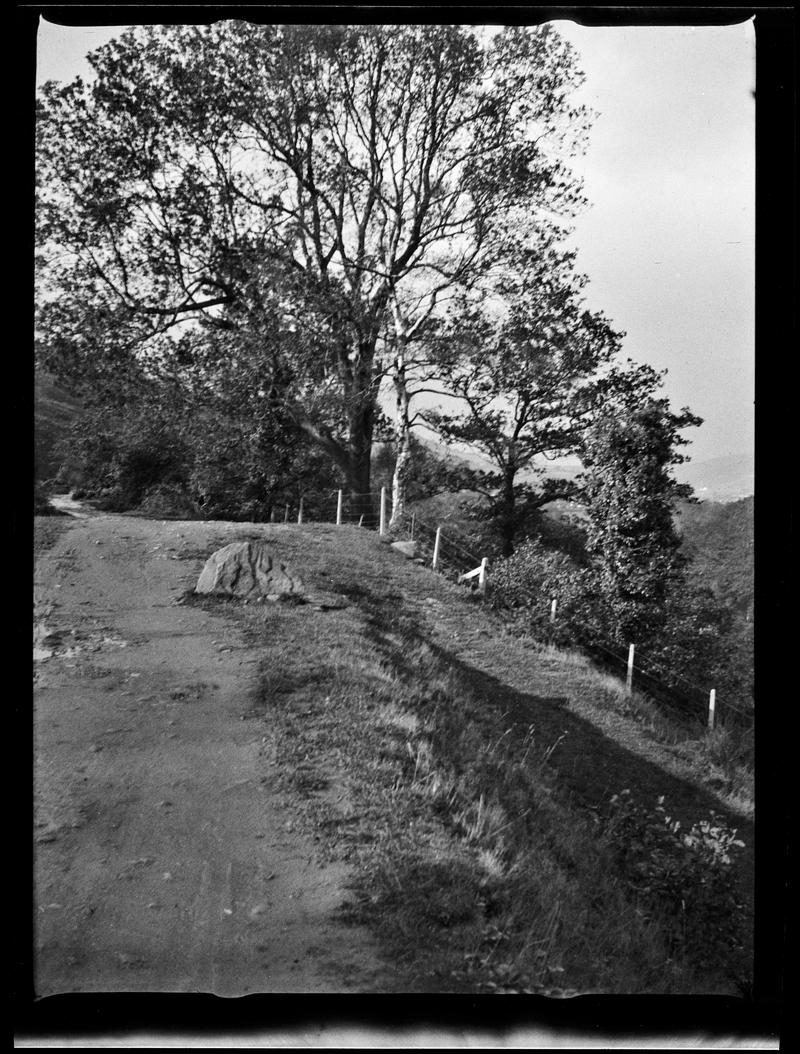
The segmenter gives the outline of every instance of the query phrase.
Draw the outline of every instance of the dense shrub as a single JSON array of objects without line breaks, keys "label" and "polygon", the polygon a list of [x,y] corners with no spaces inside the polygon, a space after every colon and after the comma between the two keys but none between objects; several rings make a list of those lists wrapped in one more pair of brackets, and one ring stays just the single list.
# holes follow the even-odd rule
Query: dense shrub
[{"label": "dense shrub", "polygon": [[160,393],[153,392],[122,407],[92,407],[75,423],[64,445],[60,483],[79,488],[84,496],[95,500],[100,508],[121,512],[137,509],[156,515],[238,520],[266,521],[275,509],[282,515],[285,503],[295,510],[302,494],[309,518],[333,512],[322,504],[339,482],[328,460],[299,436],[290,423],[274,416],[256,420],[246,414],[225,413],[213,406],[193,406],[176,400],[169,413]]},{"label": "dense shrub", "polygon": [[330,493],[340,485],[329,459],[300,436],[290,422],[275,416],[255,421],[246,416],[227,416],[209,412],[204,417],[193,422],[186,434],[192,454],[188,482],[193,497],[207,518],[262,522],[269,520],[274,511],[276,518],[283,519],[284,505],[289,504],[295,514],[302,495],[307,518],[332,517],[335,505]]},{"label": "dense shrub", "polygon": [[[521,544],[511,556],[492,565],[491,594],[495,606],[510,609],[523,618],[527,626],[539,637],[557,643],[593,642],[602,635],[594,600],[594,584],[589,569],[581,568],[566,554],[548,548],[538,540],[534,539]],[[553,599],[557,604],[557,619],[551,623],[550,614]]]},{"label": "dense shrub", "polygon": [[[648,637],[644,625],[635,638],[639,686],[651,696],[672,708],[676,715],[692,721],[704,718],[710,687],[716,687],[719,701],[745,711],[752,703],[746,665],[737,653],[730,611],[708,590],[686,582],[669,592],[662,607],[660,628]],[[617,638],[617,620],[604,591],[602,577],[590,566],[584,566],[565,554],[534,539],[519,546],[511,557],[491,564],[491,598],[496,607],[509,611],[539,639],[567,646],[581,645],[591,656],[617,674],[623,672],[629,641]],[[552,600],[557,602],[555,621],[549,620]]]},{"label": "dense shrub", "polygon": [[637,803],[628,789],[611,798],[611,810],[604,832],[620,875],[643,912],[664,926],[674,953],[689,955],[699,966],[718,966],[742,948],[739,937],[743,907],[734,876],[733,857],[745,844],[736,837],[737,832],[714,812],[685,831],[667,813],[662,796],[652,808]]},{"label": "dense shrub", "polygon": [[91,408],[74,423],[70,434],[64,442],[64,466],[60,474],[60,482],[79,487],[87,497],[97,498],[101,507],[113,511],[123,511],[136,508],[152,488],[166,485],[185,484],[187,480],[188,454],[178,426],[159,414],[146,402],[123,408]]},{"label": "dense shrub", "polygon": [[140,511],[156,517],[188,519],[196,519],[201,518],[202,514],[200,509],[185,485],[179,482],[161,483],[149,488],[139,505]]}]

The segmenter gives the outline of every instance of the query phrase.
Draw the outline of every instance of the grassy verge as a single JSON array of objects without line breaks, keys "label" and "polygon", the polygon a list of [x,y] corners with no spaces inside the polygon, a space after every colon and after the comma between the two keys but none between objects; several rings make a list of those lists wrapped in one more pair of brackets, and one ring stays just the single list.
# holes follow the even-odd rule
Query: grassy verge
[{"label": "grassy verge", "polygon": [[[704,767],[682,739],[648,716],[645,703],[630,699],[582,658],[519,639],[451,584],[398,557],[362,531],[308,526],[243,531],[242,537],[266,537],[303,576],[313,596],[306,605],[227,605],[262,651],[261,677],[265,749],[272,758],[286,806],[302,820],[322,855],[349,861],[354,878],[344,915],[374,929],[405,990],[430,992],[643,993],[735,993],[749,972],[744,907],[729,881],[731,869],[715,852],[737,856],[724,820],[708,822],[691,849],[682,841],[721,799],[703,788]],[[727,892],[718,902],[699,895],[708,883]],[[669,816],[655,803],[666,795]]]},{"label": "grassy verge", "polygon": [[677,762],[681,772],[698,786],[712,790],[724,805],[741,817],[752,820],[754,813],[754,729],[743,727],[719,714],[714,730],[709,730],[703,721],[682,719],[668,712],[644,692],[634,689],[629,695],[621,679],[597,669],[585,655],[528,639],[525,646],[543,663],[553,662],[563,675],[567,671],[573,707],[595,720],[603,714],[613,713],[624,719],[635,737],[658,745]]},{"label": "grassy verge", "polygon": [[[713,790],[730,809],[751,820],[754,813],[754,735],[752,726],[748,727],[721,709],[713,732],[707,729],[705,712],[693,716],[655,700],[639,687],[628,695],[623,686],[624,664],[619,677],[607,672],[576,648],[570,650],[569,645],[558,647],[532,636],[529,617],[524,613],[501,608],[495,611],[485,610],[484,617],[494,634],[500,631],[513,635],[541,665],[553,664],[561,681],[565,672],[570,671],[569,681],[571,692],[587,701],[582,712],[593,717],[596,710],[593,700],[599,696],[603,699],[602,708],[612,710],[637,728],[637,734],[662,745],[680,762],[684,772],[699,784]],[[432,539],[426,535],[419,539],[421,550],[430,558]],[[549,637],[549,629],[544,627],[544,636]]]}]

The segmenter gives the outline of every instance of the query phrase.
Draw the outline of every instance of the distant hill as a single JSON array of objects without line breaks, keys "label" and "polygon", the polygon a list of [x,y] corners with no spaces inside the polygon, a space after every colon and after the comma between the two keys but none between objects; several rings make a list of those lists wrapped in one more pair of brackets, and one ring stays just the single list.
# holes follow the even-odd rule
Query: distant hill
[{"label": "distant hill", "polygon": [[736,501],[754,494],[754,457],[752,453],[739,453],[719,456],[714,458],[689,462],[676,468],[676,477],[682,482],[691,483],[697,497],[704,501],[719,502],[727,502]]},{"label": "distant hill", "polygon": [[[754,494],[754,457],[752,453],[739,453],[688,462],[675,468],[675,476],[681,482],[689,483],[701,501],[722,502],[736,501]],[[446,446],[430,435],[419,435],[422,441],[441,456],[446,452],[451,460],[463,463],[475,469],[491,470],[493,466],[489,460],[465,445]],[[561,479],[575,477],[582,471],[578,457],[569,456],[549,460],[542,457],[535,459],[536,468],[543,470],[546,477]],[[531,479],[536,473],[530,471],[519,473],[522,480]]]},{"label": "distant hill", "polygon": [[702,502],[695,504],[684,503],[680,506],[677,524],[683,538],[683,547],[704,584],[710,587],[720,599],[746,621],[752,620],[754,589],[754,497],[750,497],[727,503]]},{"label": "distant hill", "polygon": [[[477,470],[490,471],[497,471],[496,466],[486,457],[463,443],[446,444],[433,432],[420,430],[416,434],[416,438],[440,458],[445,458],[452,463],[465,465]],[[534,459],[535,469],[543,469],[545,477],[558,478],[574,478],[581,470],[581,465],[577,457],[572,456],[557,458],[552,461],[540,456]],[[538,472],[534,470],[520,471],[519,478],[524,481],[538,477]]]},{"label": "distant hill", "polygon": [[48,374],[37,371],[34,383],[34,430],[35,452],[34,477],[39,482],[53,477],[59,469],[61,462],[55,451],[56,444],[67,432],[72,423],[81,411],[81,402],[67,392]]}]

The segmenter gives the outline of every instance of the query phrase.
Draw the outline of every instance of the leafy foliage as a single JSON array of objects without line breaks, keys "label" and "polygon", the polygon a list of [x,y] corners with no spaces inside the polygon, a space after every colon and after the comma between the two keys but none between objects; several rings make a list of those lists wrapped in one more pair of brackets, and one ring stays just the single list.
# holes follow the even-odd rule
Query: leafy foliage
[{"label": "leafy foliage", "polygon": [[[499,605],[507,606],[520,613],[524,613],[525,622],[540,638],[559,643],[570,643],[588,638],[588,631],[596,619],[589,596],[589,577],[585,569],[579,567],[565,554],[545,546],[540,540],[531,539],[517,547],[513,555],[492,566],[492,596]],[[551,601],[556,600],[558,618],[550,622]]]},{"label": "leafy foliage", "polygon": [[607,611],[606,621],[613,643],[625,646],[630,640],[648,644],[655,639],[666,621],[666,600],[682,587],[685,561],[680,551],[680,539],[673,524],[673,506],[680,489],[671,474],[671,466],[684,460],[676,448],[686,443],[679,431],[702,422],[685,407],[678,415],[671,412],[667,400],[650,394],[649,398],[608,402],[584,438],[582,453],[586,474],[583,492],[589,510],[587,546],[592,558],[597,585]]},{"label": "leafy foliage", "polygon": [[[411,457],[410,468],[406,481],[406,499],[412,503],[427,499],[446,490],[451,482],[452,467],[432,447],[418,439],[412,434],[410,438]],[[373,476],[376,487],[391,487],[397,455],[397,443],[389,440],[376,448],[373,459]]]},{"label": "leafy foliage", "polygon": [[695,570],[722,601],[745,618],[752,618],[754,605],[753,563],[754,498],[753,496],[736,501],[723,503],[705,501],[679,505],[678,529],[681,533],[684,550],[691,560]]},{"label": "leafy foliage", "polygon": [[54,382],[52,378],[37,370],[34,379],[34,440],[35,444],[34,457],[34,476],[36,480],[46,481],[55,476],[60,466],[57,448],[57,444],[81,411],[80,402]]},{"label": "leafy foliage", "polygon": [[39,359],[57,374],[117,393],[139,374],[164,378],[183,373],[187,334],[223,358],[245,346],[261,349],[259,386],[268,389],[294,423],[344,474],[353,492],[369,491],[370,458],[380,383],[393,366],[383,355],[391,338],[390,308],[400,312],[408,329],[423,323],[452,283],[478,281],[492,268],[502,246],[520,232],[520,222],[571,212],[581,196],[562,159],[568,140],[580,139],[586,114],[569,101],[579,81],[570,47],[548,28],[509,27],[490,37],[466,26],[277,26],[225,20],[208,26],[142,26],[93,53],[94,83],[45,84],[37,114],[37,232],[39,244]]},{"label": "leafy foliage", "polygon": [[85,495],[100,498],[106,508],[115,511],[135,508],[153,486],[186,483],[188,453],[175,424],[153,414],[151,405],[131,405],[124,409],[111,411],[101,407],[89,407],[73,425],[71,432],[61,443],[65,457],[59,479],[80,489]]},{"label": "leafy foliage", "polygon": [[[628,643],[620,643],[614,610],[605,592],[605,579],[591,563],[587,565],[540,539],[531,539],[517,547],[513,555],[492,565],[492,598],[496,606],[508,610],[540,639],[563,645],[582,645],[601,665],[608,665],[616,675],[624,670]],[[645,641],[634,626],[637,649],[637,683],[647,694],[693,721],[705,716],[709,689],[716,686],[721,700],[741,706],[750,702],[738,681],[747,672],[736,673],[735,638],[731,634],[731,616],[709,591],[678,577],[660,602],[658,631]],[[550,620],[551,600],[556,600],[556,620]]]},{"label": "leafy foliage", "polygon": [[[504,554],[509,556],[521,526],[535,511],[556,498],[574,495],[576,488],[572,481],[545,479],[534,486],[530,481],[535,457],[575,452],[581,431],[588,423],[593,385],[599,370],[610,363],[621,341],[602,314],[589,312],[582,305],[581,290],[586,280],[574,273],[574,255],[557,249],[551,238],[508,255],[511,275],[505,274],[488,296],[483,290],[480,300],[463,293],[437,334],[439,367],[447,385],[460,404],[456,411],[426,414],[447,441],[472,444],[493,463],[491,472],[472,472],[472,486],[487,497],[491,514],[502,540]],[[524,483],[517,478],[525,470],[530,476]]]},{"label": "leafy foliage", "polygon": [[740,948],[739,936],[743,906],[736,889],[732,864],[734,853],[745,846],[735,831],[715,813],[683,832],[679,821],[668,816],[662,796],[654,808],[637,803],[628,789],[611,798],[611,812],[605,827],[605,835],[612,848],[616,864],[643,911],[650,917],[666,922],[673,953],[689,954],[699,965],[718,966]]},{"label": "leafy foliage", "polygon": [[88,408],[64,444],[66,457],[63,479],[80,486],[87,496],[97,497],[105,508],[121,511],[141,507],[155,513],[238,520],[266,520],[286,503],[296,507],[301,492],[305,497],[309,514],[313,514],[314,495],[332,488],[336,481],[328,462],[320,452],[311,448],[297,430],[266,413],[256,416],[209,399],[202,403],[183,401],[180,392],[155,383],[123,407],[110,410],[103,406]]}]

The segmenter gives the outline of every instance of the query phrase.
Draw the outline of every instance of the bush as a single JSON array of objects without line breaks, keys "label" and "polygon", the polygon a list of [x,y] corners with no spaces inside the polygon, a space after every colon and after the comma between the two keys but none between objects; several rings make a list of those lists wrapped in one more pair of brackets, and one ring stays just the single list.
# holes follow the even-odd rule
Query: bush
[{"label": "bush", "polygon": [[[167,395],[154,388],[122,407],[92,407],[75,424],[63,448],[62,483],[80,486],[87,497],[96,498],[101,509],[122,512],[139,508],[154,515],[261,521],[268,520],[273,509],[283,512],[284,502],[296,509],[300,494],[304,494],[307,517],[332,516],[335,505],[329,494],[339,483],[330,461],[298,434],[289,421],[275,413],[260,419],[225,406],[189,405],[172,393],[173,404],[166,403]],[[328,492],[328,506],[323,506],[322,492]]]},{"label": "bush", "polygon": [[150,490],[160,485],[186,483],[187,453],[178,429],[153,407],[144,403],[123,408],[92,408],[74,423],[69,439],[64,443],[65,466],[61,476],[62,481],[77,484],[85,496],[100,499],[101,506],[110,511],[125,511],[137,507]]},{"label": "bush", "polygon": [[[579,642],[589,643],[600,635],[592,602],[593,592],[590,572],[576,565],[567,554],[549,549],[537,540],[530,540],[519,546],[512,556],[498,562],[492,566],[491,581],[491,595],[496,606],[510,609],[520,614],[531,631],[541,639],[560,644]],[[551,624],[550,613],[553,598],[557,603],[557,620]]]},{"label": "bush", "polygon": [[736,836],[737,832],[715,813],[683,833],[680,822],[667,815],[662,796],[653,809],[636,803],[628,789],[611,798],[611,810],[604,832],[618,870],[641,910],[665,929],[672,953],[688,955],[698,966],[720,966],[731,953],[741,949],[740,933],[743,904],[737,892],[732,865],[734,853],[745,845]]},{"label": "bush", "polygon": [[195,519],[201,518],[201,513],[196,503],[183,485],[179,483],[171,484],[160,483],[148,490],[139,506],[140,510],[152,516],[166,518]]}]

